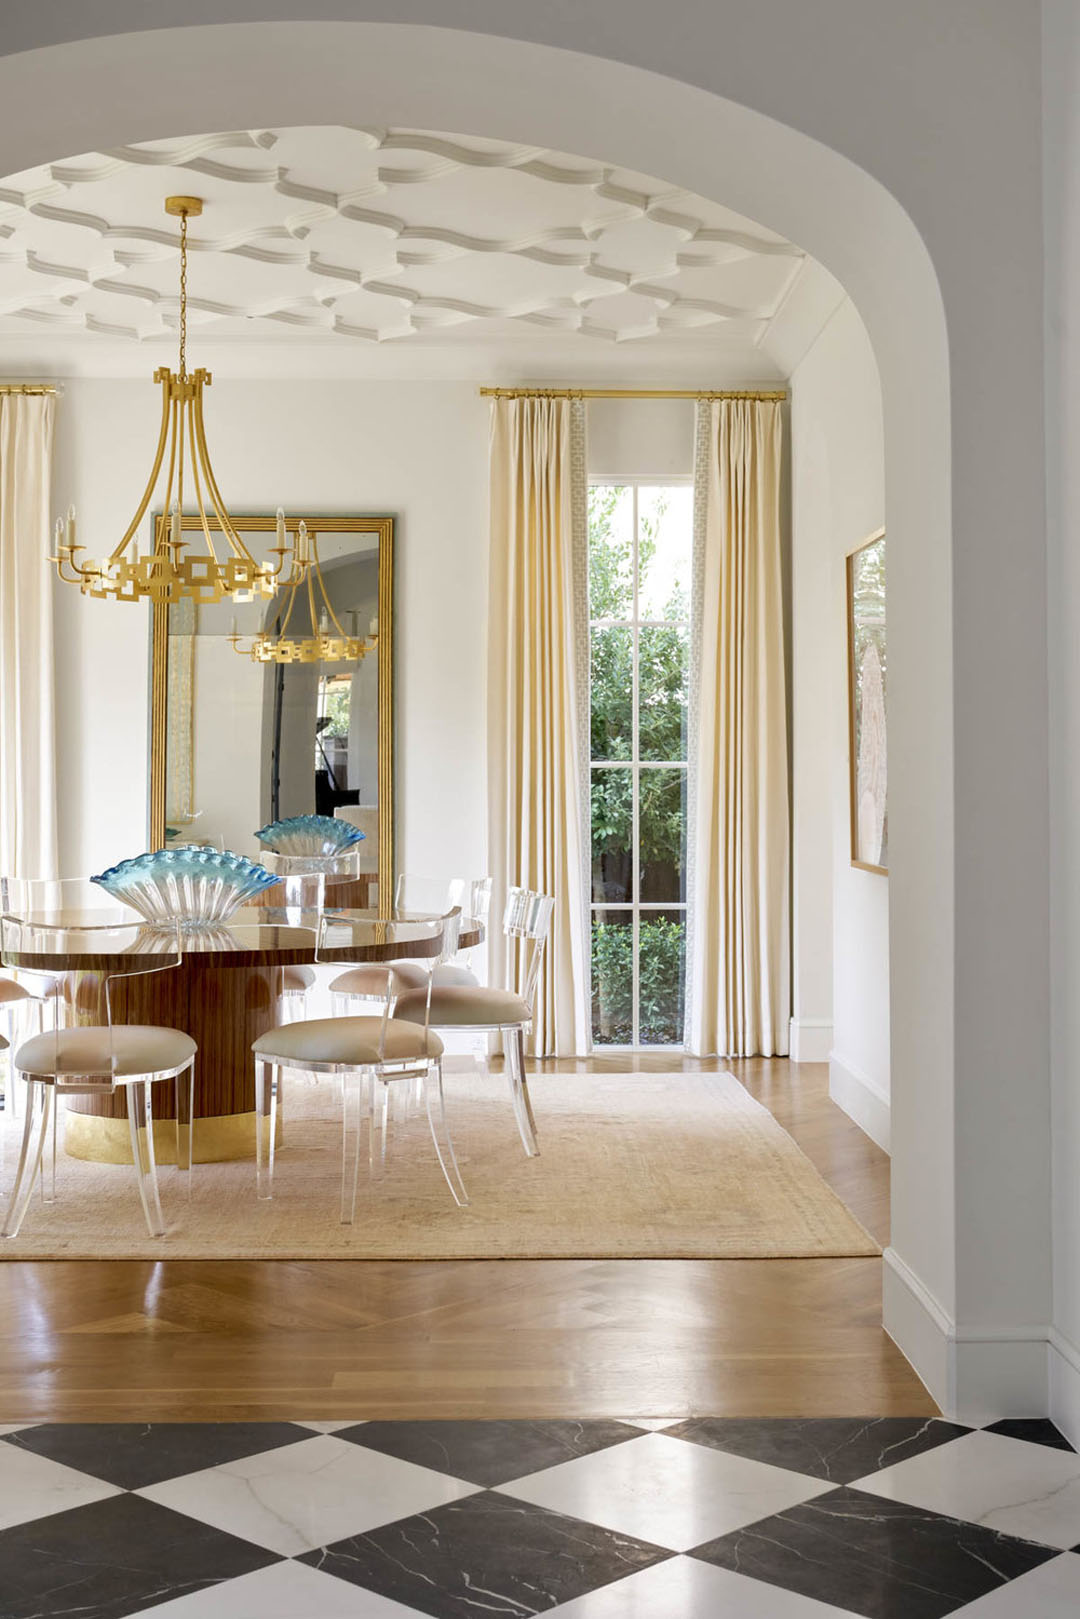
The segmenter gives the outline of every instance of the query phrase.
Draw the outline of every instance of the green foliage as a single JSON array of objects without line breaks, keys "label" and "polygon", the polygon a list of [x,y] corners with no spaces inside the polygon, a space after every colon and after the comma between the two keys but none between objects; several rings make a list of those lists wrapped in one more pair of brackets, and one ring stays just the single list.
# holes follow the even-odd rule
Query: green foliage
[{"label": "green foliage", "polygon": [[350,732],[351,683],[347,681],[328,681],[322,695],[321,712],[330,717],[330,723],[323,731],[323,736],[347,738]]},{"label": "green foliage", "polygon": [[[642,1044],[679,1044],[682,1036],[685,923],[662,916],[652,918],[643,913],[640,922],[640,977],[639,996],[640,1040]],[[593,1034],[595,1044],[631,1044],[633,1036],[632,980],[633,931],[629,923],[594,921],[592,930]]]}]

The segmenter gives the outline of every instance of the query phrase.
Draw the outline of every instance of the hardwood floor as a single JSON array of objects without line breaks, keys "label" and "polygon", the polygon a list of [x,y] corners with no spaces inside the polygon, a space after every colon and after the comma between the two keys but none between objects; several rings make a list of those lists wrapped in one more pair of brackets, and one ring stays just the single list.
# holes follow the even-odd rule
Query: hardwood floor
[{"label": "hardwood floor", "polygon": [[[937,1408],[880,1326],[881,1261],[845,1260],[698,1261],[270,1262],[203,1261],[11,1262],[0,1264],[0,1420],[263,1420],[288,1418],[762,1415],[926,1415]],[[780,1121],[880,1243],[888,1236],[888,1159],[827,1099],[825,1069],[777,1062],[697,1063],[687,1059],[685,1068],[731,1068]],[[622,1056],[559,1064],[560,1069],[669,1071],[677,1065],[670,1055]]]}]

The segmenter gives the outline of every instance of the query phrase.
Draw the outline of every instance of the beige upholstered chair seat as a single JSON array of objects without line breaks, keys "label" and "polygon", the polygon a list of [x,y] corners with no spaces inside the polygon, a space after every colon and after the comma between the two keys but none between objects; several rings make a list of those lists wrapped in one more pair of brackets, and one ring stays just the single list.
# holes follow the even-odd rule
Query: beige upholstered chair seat
[{"label": "beige upholstered chair seat", "polygon": [[23,986],[8,978],[0,977],[0,1005],[13,1003],[25,1000],[30,998],[29,993]]},{"label": "beige upholstered chair seat", "polygon": [[[479,1026],[503,1027],[532,1022],[532,1013],[529,1003],[512,991],[475,986],[446,986],[436,983],[431,992],[430,1023],[434,1027]],[[424,1022],[427,996],[426,991],[412,990],[400,996],[395,1005],[394,1018],[415,1023]]]},{"label": "beige upholstered chair seat", "polygon": [[155,1026],[116,1025],[110,1030],[104,1027],[83,1027],[38,1035],[25,1042],[15,1053],[15,1066],[20,1072],[32,1076],[54,1076],[58,1074],[108,1074],[114,1057],[117,1077],[147,1075],[181,1069],[194,1060],[197,1050],[196,1042],[184,1032]]},{"label": "beige upholstered chair seat", "polygon": [[282,968],[282,974],[283,992],[287,994],[302,994],[314,984],[316,975],[312,967],[305,966],[287,966]]},{"label": "beige upholstered chair seat", "polygon": [[[393,994],[399,996],[410,990],[420,990],[426,995],[427,982],[431,969],[415,961],[402,961],[383,965],[371,964],[348,970],[331,983],[331,993],[382,999],[386,997],[388,968],[393,976]],[[478,982],[469,969],[453,964],[438,966],[438,979],[441,984],[460,986],[474,985]]]},{"label": "beige upholstered chair seat", "polygon": [[251,1050],[264,1061],[271,1062],[276,1058],[302,1066],[304,1062],[338,1064],[351,1067],[362,1067],[380,1062],[394,1062],[427,1057],[434,1059],[442,1054],[443,1046],[437,1035],[414,1026],[387,1022],[385,1048],[379,1051],[384,1020],[376,1017],[346,1017],[300,1021],[272,1029],[255,1041]]}]

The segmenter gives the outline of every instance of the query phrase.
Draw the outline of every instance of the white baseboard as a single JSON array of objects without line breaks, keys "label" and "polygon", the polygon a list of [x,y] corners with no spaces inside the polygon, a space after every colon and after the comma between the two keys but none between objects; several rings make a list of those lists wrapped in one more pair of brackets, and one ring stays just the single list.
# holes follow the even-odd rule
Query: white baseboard
[{"label": "white baseboard", "polygon": [[789,1028],[789,1053],[791,1061],[797,1063],[826,1063],[829,1059],[833,1036],[833,1026],[831,1020],[819,1019],[801,1019],[791,1018]]},{"label": "white baseboard", "polygon": [[883,1326],[943,1411],[948,1415],[954,1400],[952,1381],[953,1363],[951,1351],[955,1325],[942,1305],[925,1287],[891,1246],[883,1254]]},{"label": "white baseboard", "polygon": [[1049,1337],[1049,1412],[1051,1419],[1074,1447],[1080,1448],[1080,1346],[1051,1326]]},{"label": "white baseboard", "polygon": [[833,1050],[829,1055],[829,1096],[877,1145],[887,1152],[890,1148],[890,1100],[888,1094],[875,1082]]},{"label": "white baseboard", "polygon": [[[1045,1416],[1052,1409],[1051,1330],[1043,1325],[957,1327],[949,1314],[891,1247],[884,1254],[883,1285],[883,1325],[947,1417],[976,1427],[1006,1418]],[[1080,1351],[1073,1349],[1074,1361],[1070,1364],[1065,1355],[1058,1356],[1065,1373],[1059,1372],[1059,1403],[1066,1421],[1070,1420],[1065,1409],[1070,1402],[1080,1432]]]}]

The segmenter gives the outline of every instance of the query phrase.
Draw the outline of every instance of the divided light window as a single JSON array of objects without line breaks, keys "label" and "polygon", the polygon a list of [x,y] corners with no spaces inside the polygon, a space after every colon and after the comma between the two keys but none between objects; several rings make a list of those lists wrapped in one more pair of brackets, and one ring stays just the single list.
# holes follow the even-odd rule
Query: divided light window
[{"label": "divided light window", "polygon": [[687,712],[693,487],[688,483],[591,483],[589,493],[589,532],[591,768],[591,873],[592,1035],[596,1046],[681,1046],[683,1035],[686,915]]}]

